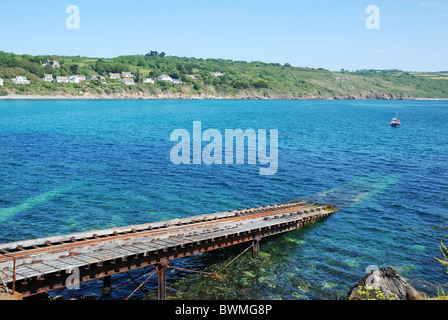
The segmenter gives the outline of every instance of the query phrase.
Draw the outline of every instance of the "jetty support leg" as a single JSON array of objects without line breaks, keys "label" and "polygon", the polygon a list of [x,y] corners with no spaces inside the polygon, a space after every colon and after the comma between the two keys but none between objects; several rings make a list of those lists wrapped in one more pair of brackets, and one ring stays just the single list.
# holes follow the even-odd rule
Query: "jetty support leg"
[{"label": "jetty support leg", "polygon": [[253,239],[252,256],[255,257],[253,258],[258,257],[260,248],[260,239],[258,238],[254,240]]},{"label": "jetty support leg", "polygon": [[158,300],[166,300],[166,277],[167,261],[161,261],[160,263],[156,265],[156,269],[158,277]]},{"label": "jetty support leg", "polygon": [[111,292],[112,282],[111,276],[110,275],[103,278],[103,288],[102,293],[105,297],[106,296],[110,295]]}]

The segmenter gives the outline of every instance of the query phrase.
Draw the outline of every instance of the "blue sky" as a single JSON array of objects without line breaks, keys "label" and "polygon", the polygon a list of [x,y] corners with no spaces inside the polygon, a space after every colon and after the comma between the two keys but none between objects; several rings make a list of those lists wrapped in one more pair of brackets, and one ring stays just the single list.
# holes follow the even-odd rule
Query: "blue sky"
[{"label": "blue sky", "polygon": [[[0,0],[0,50],[20,54],[42,54],[77,55],[95,57],[113,57],[130,54],[144,54],[152,50],[163,51],[170,55],[201,58],[220,58],[236,60],[290,63],[295,66],[322,68],[333,70],[345,69],[350,70],[371,68],[384,69],[396,68],[411,71],[435,71],[448,70],[448,0],[368,0],[228,0],[224,1],[208,0],[129,0],[125,1],[81,0],[30,0],[12,1]],[[77,5],[80,11],[80,30],[70,30],[66,29],[66,8],[70,5]],[[376,5],[380,10],[380,30],[366,29],[365,22],[369,15],[365,12],[368,5]]]}]

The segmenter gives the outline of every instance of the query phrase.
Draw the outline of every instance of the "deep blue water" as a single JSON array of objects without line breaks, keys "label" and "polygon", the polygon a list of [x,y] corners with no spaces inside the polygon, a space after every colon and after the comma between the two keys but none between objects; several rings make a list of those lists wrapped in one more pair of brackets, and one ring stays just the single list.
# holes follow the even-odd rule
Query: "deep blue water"
[{"label": "deep blue water", "polygon": [[[263,268],[249,270],[241,284],[252,289],[251,299],[341,299],[370,265],[393,266],[423,292],[434,295],[438,285],[448,286],[447,270],[433,257],[442,257],[439,248],[441,238],[448,234],[448,135],[446,131],[448,120],[448,102],[437,101],[94,101],[0,101],[0,243],[74,232],[144,223],[299,199],[311,199],[340,204],[341,210],[332,216],[311,226],[262,242]],[[173,165],[169,153],[176,142],[170,142],[170,133],[176,129],[185,129],[192,133],[193,121],[201,121],[203,130],[212,128],[224,133],[226,129],[279,129],[279,169],[274,176],[260,176],[259,165]],[[177,264],[203,270],[226,260],[234,251],[194,256]],[[123,299],[137,286],[124,275],[113,280],[120,289],[113,291],[112,298]],[[62,292],[67,296],[83,293],[101,296],[101,282],[93,281],[76,290]],[[169,287],[180,289],[177,281],[193,276],[187,273],[168,274]],[[388,124],[398,111],[402,128],[391,128]],[[247,298],[236,283],[233,298]],[[153,289],[154,283],[148,282],[146,291]]]}]

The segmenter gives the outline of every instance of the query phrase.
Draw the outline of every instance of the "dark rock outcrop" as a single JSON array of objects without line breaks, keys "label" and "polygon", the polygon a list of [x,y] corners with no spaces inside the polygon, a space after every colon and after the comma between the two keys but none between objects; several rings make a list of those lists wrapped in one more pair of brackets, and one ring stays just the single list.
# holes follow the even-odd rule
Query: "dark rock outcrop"
[{"label": "dark rock outcrop", "polygon": [[392,267],[388,267],[367,274],[361,279],[359,281],[357,285],[352,288],[349,296],[349,300],[359,300],[365,298],[359,291],[361,290],[365,290],[366,287],[379,289],[384,295],[387,298],[395,297],[399,300],[424,300],[424,296],[407,282],[402,276],[398,274],[397,270]]}]

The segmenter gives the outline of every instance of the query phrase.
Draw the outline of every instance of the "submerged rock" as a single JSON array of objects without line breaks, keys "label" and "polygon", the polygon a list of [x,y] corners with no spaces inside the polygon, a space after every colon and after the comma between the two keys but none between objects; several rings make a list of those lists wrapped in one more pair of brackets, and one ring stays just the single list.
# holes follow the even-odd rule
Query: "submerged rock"
[{"label": "submerged rock", "polygon": [[271,254],[261,251],[259,253],[259,257],[262,258],[270,258],[271,256]]},{"label": "submerged rock", "polygon": [[243,271],[243,274],[248,278],[253,278],[257,276],[252,272],[250,271]]},{"label": "submerged rock", "polygon": [[361,300],[366,299],[366,294],[365,296],[366,289],[373,288],[379,290],[375,293],[371,293],[369,297],[378,298],[378,293],[383,295],[385,299],[391,298],[395,298],[398,300],[424,300],[424,296],[407,282],[402,276],[398,274],[397,270],[392,267],[388,267],[367,274],[361,279],[359,281],[357,285],[352,288],[349,296],[349,300]]}]

